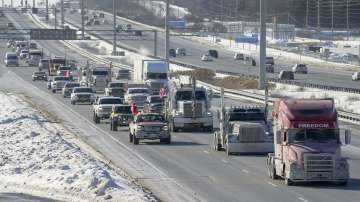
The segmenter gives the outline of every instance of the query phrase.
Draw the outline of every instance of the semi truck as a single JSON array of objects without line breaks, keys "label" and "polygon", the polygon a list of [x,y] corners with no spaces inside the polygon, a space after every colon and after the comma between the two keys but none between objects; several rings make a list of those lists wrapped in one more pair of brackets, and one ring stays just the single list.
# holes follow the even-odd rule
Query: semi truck
[{"label": "semi truck", "polygon": [[254,105],[235,106],[225,108],[224,103],[224,92],[221,88],[221,108],[218,112],[218,118],[220,122],[220,131],[215,131],[214,136],[213,147],[215,151],[225,150],[228,155],[235,154],[266,154],[274,151],[273,138],[267,119],[267,107]]},{"label": "semi truck", "polygon": [[193,79],[192,84],[184,85],[171,85],[169,89],[168,96],[166,99],[165,112],[166,110],[166,117],[169,121],[171,130],[175,132],[185,128],[201,128],[207,132],[213,132],[213,117],[210,111],[211,103],[211,98],[209,97],[206,89],[202,87],[196,87],[196,82],[194,78]]},{"label": "semi truck", "polygon": [[283,178],[286,185],[293,185],[299,182],[310,182],[319,181],[334,182],[343,185],[347,184],[349,177],[349,166],[347,160],[341,154],[341,146],[350,143],[351,131],[347,129],[341,130],[339,128],[337,111],[335,107],[334,100],[330,99],[282,99],[274,103],[272,115],[273,119],[274,147],[274,153],[268,154],[267,162],[268,174],[271,179]]},{"label": "semi truck", "polygon": [[168,84],[168,64],[166,61],[162,60],[135,60],[134,63],[134,82],[139,83],[143,83],[147,85],[152,90],[154,94],[158,94],[161,88],[167,88]]},{"label": "semi truck", "polygon": [[111,72],[110,68],[104,67],[94,67],[92,68],[86,68],[83,74],[82,82],[86,83],[88,87],[94,88],[92,89],[96,92],[104,92],[107,85],[111,80]]}]

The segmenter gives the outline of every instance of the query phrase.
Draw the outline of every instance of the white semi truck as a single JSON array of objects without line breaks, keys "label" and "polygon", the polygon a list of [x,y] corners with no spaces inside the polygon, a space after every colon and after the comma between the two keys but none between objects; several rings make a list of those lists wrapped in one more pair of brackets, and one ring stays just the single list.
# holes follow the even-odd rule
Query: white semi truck
[{"label": "white semi truck", "polygon": [[152,90],[154,94],[158,94],[161,88],[165,87],[165,89],[168,85],[168,64],[166,61],[162,60],[135,60],[134,65],[134,82],[137,83],[143,83],[147,85]]},{"label": "white semi truck", "polygon": [[84,82],[96,92],[104,92],[107,85],[111,80],[111,73],[110,68],[104,67],[96,67],[92,68],[87,68],[83,73],[85,77],[83,77],[82,82]]}]

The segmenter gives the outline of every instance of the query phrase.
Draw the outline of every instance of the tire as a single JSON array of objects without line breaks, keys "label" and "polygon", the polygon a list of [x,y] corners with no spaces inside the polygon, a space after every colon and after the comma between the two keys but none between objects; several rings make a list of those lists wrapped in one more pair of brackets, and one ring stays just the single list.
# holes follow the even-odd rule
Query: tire
[{"label": "tire", "polygon": [[134,145],[138,145],[139,143],[139,138],[136,138],[135,134],[133,137],[133,143]]},{"label": "tire", "polygon": [[129,142],[132,143],[133,141],[133,137],[131,133],[129,133]]},{"label": "tire", "polygon": [[77,103],[75,101],[71,101],[71,104],[74,105]]},{"label": "tire", "polygon": [[54,90],[53,88],[52,93],[55,94],[56,92],[55,88]]},{"label": "tire", "polygon": [[348,182],[348,180],[346,180],[338,183],[340,184],[338,185],[343,186],[347,186]]},{"label": "tire", "polygon": [[285,177],[284,180],[286,185],[289,186],[294,186],[295,184],[295,182],[294,182],[289,179]]},{"label": "tire", "polygon": [[160,139],[160,143],[171,144],[171,136],[168,138],[164,138]]},{"label": "tire", "polygon": [[99,124],[100,122],[100,118],[94,113],[93,117],[94,123]]}]

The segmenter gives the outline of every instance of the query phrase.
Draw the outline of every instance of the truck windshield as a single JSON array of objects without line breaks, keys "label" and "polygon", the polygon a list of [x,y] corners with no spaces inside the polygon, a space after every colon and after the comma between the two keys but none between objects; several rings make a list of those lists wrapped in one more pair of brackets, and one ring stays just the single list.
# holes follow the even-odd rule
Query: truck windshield
[{"label": "truck windshield", "polygon": [[106,71],[100,70],[102,71],[98,70],[94,70],[93,72],[92,70],[92,75],[98,76],[97,75],[101,76],[108,75],[108,71]]},{"label": "truck windshield", "polygon": [[127,114],[131,114],[131,107],[129,106],[120,106],[115,108],[116,113]]},{"label": "truck windshield", "polygon": [[160,115],[154,114],[150,114],[146,115],[141,115],[137,117],[137,122],[164,122],[164,117]]},{"label": "truck windshield", "polygon": [[292,143],[306,142],[319,143],[332,143],[339,142],[339,129],[290,129],[288,135],[289,133],[289,142]]},{"label": "truck windshield", "polygon": [[66,62],[65,59],[58,58],[56,59],[52,59],[52,63],[57,64],[63,64],[63,66]]},{"label": "truck windshield", "polygon": [[147,73],[147,78],[150,79],[167,79],[167,74],[165,73]]},{"label": "truck windshield", "polygon": [[120,88],[124,87],[124,83],[110,83],[110,87],[113,88]]},{"label": "truck windshield", "polygon": [[101,99],[100,102],[100,104],[123,104],[122,99]]},{"label": "truck windshield", "polygon": [[148,90],[149,89],[129,89],[129,94],[145,94],[149,93]]},{"label": "truck windshield", "polygon": [[75,88],[74,91],[74,93],[93,93],[93,92],[92,88]]},{"label": "truck windshield", "polygon": [[68,81],[71,79],[68,77],[64,77],[60,76],[62,77],[54,77],[54,81]]},{"label": "truck windshield", "polygon": [[[183,101],[188,101],[192,100],[193,96],[193,95],[192,91],[178,91],[176,94],[176,100]],[[195,96],[197,101],[198,100],[206,100],[206,95],[204,91],[196,91]]]}]

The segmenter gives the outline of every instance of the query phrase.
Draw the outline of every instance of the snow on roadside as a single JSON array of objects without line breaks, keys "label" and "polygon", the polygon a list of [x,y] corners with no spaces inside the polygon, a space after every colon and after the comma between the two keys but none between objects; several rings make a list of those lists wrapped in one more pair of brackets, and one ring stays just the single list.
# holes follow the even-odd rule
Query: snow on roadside
[{"label": "snow on roadside", "polygon": [[150,195],[132,182],[116,172],[101,161],[84,152],[82,149],[71,142],[71,138],[74,138],[73,134],[69,134],[60,124],[51,122],[40,112],[34,109],[27,103],[15,95],[5,94],[0,92],[0,143],[1,147],[0,154],[0,192],[7,193],[23,193],[50,198],[58,200],[71,201],[149,201],[154,200]]}]

